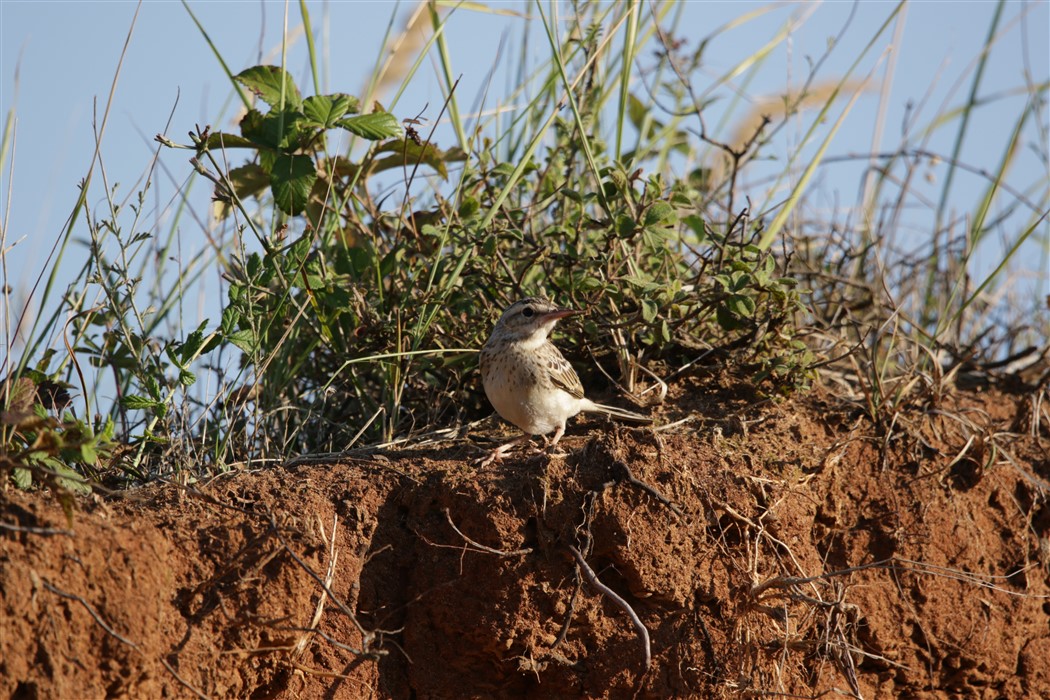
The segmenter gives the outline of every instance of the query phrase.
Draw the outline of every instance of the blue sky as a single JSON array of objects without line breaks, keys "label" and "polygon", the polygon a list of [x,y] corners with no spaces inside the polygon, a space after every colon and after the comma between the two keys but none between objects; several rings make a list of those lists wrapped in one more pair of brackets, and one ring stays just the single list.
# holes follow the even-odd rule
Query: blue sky
[{"label": "blue sky", "polygon": [[[0,214],[5,222],[6,267],[17,310],[39,272],[77,197],[77,183],[88,170],[94,147],[93,114],[101,116],[137,8],[134,2],[61,2],[0,0],[0,112],[15,114],[14,150],[8,153],[0,180]],[[124,196],[134,191],[157,148],[151,136],[165,130],[174,141],[187,142],[186,132],[198,124],[228,129],[237,104],[217,60],[181,3],[152,1],[142,3],[124,58],[101,151],[107,181]],[[922,107],[920,122],[931,120],[940,109],[965,103],[977,52],[984,43],[995,4],[991,2],[920,2],[908,5],[896,50],[896,73],[886,105],[885,129],[878,150],[894,150],[904,118]],[[714,78],[765,43],[793,16],[805,19],[743,91],[744,100],[758,100],[804,81],[809,63],[827,51],[829,41],[856,12],[844,38],[821,69],[828,81],[840,76],[893,9],[894,3],[869,1],[856,6],[846,2],[787,4],[712,39],[699,80]],[[378,57],[395,5],[388,2],[308,2],[314,25],[328,28],[316,38],[326,66],[325,90],[359,94]],[[217,2],[188,3],[235,73],[259,62],[278,63],[285,4],[278,2]],[[1050,72],[1050,15],[1047,2],[1008,2],[1002,20],[1003,34],[987,69],[982,95],[1023,87],[1026,64],[1035,82],[1046,81]],[[453,68],[462,74],[461,108],[469,111],[495,62],[502,41],[517,37],[523,18],[458,9],[447,24]],[[994,172],[1024,97],[998,100],[977,113],[962,154],[967,164]],[[170,219],[172,197],[191,174],[187,151],[165,151],[149,199],[148,216],[161,225]],[[694,42],[728,21],[769,4],[740,2],[688,2],[678,34]],[[862,96],[829,151],[831,156],[870,152],[880,97],[874,93]],[[433,63],[426,62],[394,110],[401,117],[413,116],[429,104],[428,116],[435,116],[443,98]],[[857,200],[862,163],[838,169],[828,167],[818,181],[824,203]],[[1046,164],[1026,151],[1010,174],[1009,181],[1027,187],[1042,180],[1043,191],[1028,192],[1032,199],[1045,202]],[[962,173],[954,205],[967,212],[987,185],[987,178]],[[311,93],[302,34],[290,44],[288,65],[306,95]],[[1050,291],[1041,250],[1029,246],[1023,259],[1045,294]],[[206,245],[199,229],[187,218],[179,231],[185,255]],[[894,36],[890,30],[858,72],[863,76],[881,59]],[[1044,107],[1027,135],[1029,143],[1046,137],[1047,115]],[[950,153],[954,131],[950,128],[929,143],[931,151]],[[96,176],[87,200],[92,208],[105,201],[102,179]],[[509,83],[506,73],[495,72],[489,102]],[[937,194],[944,166],[929,169],[929,193]],[[535,10],[534,6],[518,2],[490,5],[522,14]],[[206,208],[208,189],[198,182],[191,200]],[[536,31],[530,49],[541,59],[548,47]],[[300,24],[297,2],[289,6],[289,27]],[[437,142],[451,146],[451,135],[439,130]],[[83,249],[69,252],[70,258],[86,255]],[[402,3],[399,18],[414,5]],[[790,151],[790,128],[783,157]]]}]

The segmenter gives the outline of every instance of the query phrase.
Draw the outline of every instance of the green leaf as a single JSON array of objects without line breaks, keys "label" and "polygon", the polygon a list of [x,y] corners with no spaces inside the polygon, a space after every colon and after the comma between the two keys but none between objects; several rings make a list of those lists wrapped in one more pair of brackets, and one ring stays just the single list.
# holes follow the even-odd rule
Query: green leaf
[{"label": "green leaf", "polygon": [[516,170],[517,166],[513,163],[503,162],[492,168],[492,173],[499,176],[508,177]]},{"label": "green leaf", "polygon": [[677,222],[674,208],[666,202],[662,201],[657,201],[645,212],[644,216],[643,225],[647,227],[661,226],[666,227],[674,226]]},{"label": "green leaf", "polygon": [[716,309],[716,318],[719,325],[721,327],[725,330],[734,330],[740,326],[739,322],[728,309],[725,305],[719,305]]},{"label": "green leaf", "polygon": [[631,217],[620,213],[615,220],[615,229],[618,235],[626,238],[635,232],[635,222]]},{"label": "green leaf", "polygon": [[306,125],[306,118],[298,109],[288,108],[282,111],[275,109],[264,115],[257,110],[249,110],[240,123],[241,132],[252,146],[260,150],[262,168],[267,171],[274,155],[272,151],[280,149],[293,150],[301,146],[308,134],[309,129]]},{"label": "green leaf", "polygon": [[750,296],[737,295],[733,295],[726,300],[727,307],[737,318],[749,318],[753,316],[756,306],[755,302]]},{"label": "green leaf", "polygon": [[232,306],[227,306],[223,311],[220,326],[222,333],[228,335],[235,331],[242,315]]},{"label": "green leaf", "polygon": [[686,216],[682,220],[693,233],[696,237],[696,243],[702,243],[706,241],[707,237],[707,231],[706,222],[698,215],[692,214]]},{"label": "green leaf", "polygon": [[112,417],[107,417],[101,431],[98,432],[96,437],[99,442],[108,442],[112,441],[116,428],[116,424]]},{"label": "green leaf", "polygon": [[[642,229],[642,240],[651,252],[660,253],[666,253],[668,249],[668,240],[671,234],[671,230],[664,227],[655,227],[647,226]],[[655,258],[650,258],[650,260],[655,260]]]},{"label": "green leaf", "polygon": [[339,120],[336,125],[364,138],[371,140],[380,140],[388,138],[403,138],[404,132],[400,123],[394,115],[388,112],[375,112],[370,114],[351,117]]},{"label": "green leaf", "polygon": [[464,196],[459,206],[458,212],[460,219],[469,219],[477,214],[480,209],[480,202],[475,198],[468,195]]},{"label": "green leaf", "polygon": [[260,111],[253,108],[248,110],[242,118],[239,124],[242,136],[253,146],[262,146],[270,148],[276,147],[276,143],[270,143],[267,139],[264,129],[264,124],[265,116]]},{"label": "green leaf", "polygon": [[93,444],[86,443],[79,446],[79,451],[78,460],[86,464],[93,465],[97,465],[99,459],[99,455]]},{"label": "green leaf", "polygon": [[[40,359],[37,363],[35,369],[46,377],[46,373],[52,359],[57,354],[57,350],[54,348],[49,348],[44,351]],[[33,379],[39,384],[40,380]],[[34,375],[26,374],[26,375],[31,377]]]},{"label": "green leaf", "polygon": [[227,340],[245,353],[251,355],[255,354],[257,347],[257,338],[252,330],[246,329],[227,334]]},{"label": "green leaf", "polygon": [[643,318],[647,323],[653,323],[658,315],[658,307],[656,303],[648,299],[641,299],[641,310]]},{"label": "green leaf", "polygon": [[765,260],[763,264],[763,269],[766,278],[772,275],[775,269],[776,261],[774,255],[768,255]]},{"label": "green leaf", "polygon": [[292,264],[295,268],[299,268],[302,262],[309,256],[311,247],[313,242],[313,236],[308,232],[297,238],[288,248],[286,257]]},{"label": "green leaf", "polygon": [[374,267],[375,254],[373,249],[361,247],[348,248],[345,252],[346,256],[351,266],[354,275],[358,277],[366,273]]},{"label": "green leaf", "polygon": [[206,319],[195,329],[177,349],[180,360],[184,364],[190,361],[196,354],[204,344],[204,331],[209,321]]},{"label": "green leaf", "polygon": [[[587,273],[581,273],[575,283],[575,288],[585,293],[589,293],[602,288],[603,284],[600,279],[586,274]],[[574,279],[578,276],[574,275]]]},{"label": "green leaf", "polygon": [[268,105],[277,108],[281,107],[282,81],[284,89],[284,106],[299,109],[303,101],[298,89],[290,75],[281,67],[261,65],[252,67],[236,75],[234,79],[249,89]]},{"label": "green leaf", "polygon": [[309,129],[305,125],[305,116],[300,112],[293,110],[282,111],[274,110],[264,117],[262,126],[265,142],[273,145],[278,148],[286,150],[294,150],[302,146]]},{"label": "green leaf", "polygon": [[32,485],[33,478],[30,470],[23,467],[16,467],[13,471],[12,476],[14,483],[19,489],[26,490]]},{"label": "green leaf", "polygon": [[385,278],[391,274],[393,270],[399,266],[406,252],[405,248],[399,247],[390,251],[380,262],[379,271],[381,277]]},{"label": "green leaf", "polygon": [[179,343],[173,343],[165,347],[165,352],[167,356],[174,366],[181,367],[184,363],[179,358]]},{"label": "green leaf", "polygon": [[728,288],[731,291],[736,292],[744,290],[752,286],[752,275],[747,272],[738,270],[731,273],[731,282]]},{"label": "green leaf", "polygon": [[69,467],[53,459],[46,460],[49,467],[62,476],[57,479],[59,485],[67,490],[84,495],[91,493],[91,486],[83,480],[85,478]]},{"label": "green leaf", "polygon": [[306,118],[307,125],[326,129],[335,127],[338,120],[348,113],[357,113],[359,106],[358,99],[343,93],[336,93],[331,95],[319,95],[306,98],[302,105],[302,111]]},{"label": "green leaf", "polygon": [[143,409],[150,409],[162,404],[160,401],[137,395],[126,395],[121,400],[120,404],[126,408],[134,410]]},{"label": "green leaf", "polygon": [[317,177],[316,169],[310,156],[279,154],[275,160],[271,176],[271,186],[275,202],[281,211],[292,216],[299,214],[305,209],[310,192]]}]

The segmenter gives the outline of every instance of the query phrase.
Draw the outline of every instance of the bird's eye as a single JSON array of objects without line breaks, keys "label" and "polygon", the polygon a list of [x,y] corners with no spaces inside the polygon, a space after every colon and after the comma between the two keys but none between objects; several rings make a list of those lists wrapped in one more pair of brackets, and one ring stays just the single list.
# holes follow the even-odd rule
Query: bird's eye
[{"label": "bird's eye", "polygon": [[534,309],[531,307],[525,307],[522,311],[522,315],[526,318],[531,318],[534,314]]}]

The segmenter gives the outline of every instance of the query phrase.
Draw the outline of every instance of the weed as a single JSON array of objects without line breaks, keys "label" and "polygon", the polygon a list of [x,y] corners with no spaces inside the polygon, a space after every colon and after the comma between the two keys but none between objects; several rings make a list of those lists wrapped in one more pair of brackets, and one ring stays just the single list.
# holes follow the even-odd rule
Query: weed
[{"label": "weed", "polygon": [[[549,49],[539,66],[520,65],[516,112],[463,113],[443,29],[456,15],[436,6],[420,6],[402,36],[387,34],[390,48],[362,98],[341,92],[307,95],[282,65],[258,65],[234,74],[201,27],[245,109],[235,132],[196,127],[186,145],[158,135],[161,147],[188,149],[193,176],[209,181],[213,220],[232,231],[232,240],[209,239],[209,252],[156,271],[157,261],[171,261],[176,231],[143,230],[139,219],[152,176],[127,200],[109,185],[101,212],[86,211],[83,192],[55,249],[65,251],[79,217],[87,224],[89,260],[30,343],[8,386],[17,387],[28,364],[68,331],[68,350],[37,363],[40,381],[67,381],[81,388],[84,417],[50,427],[71,432],[78,423],[127,447],[111,465],[126,478],[144,480],[168,471],[224,469],[233,464],[384,441],[479,418],[490,412],[477,385],[475,354],[502,308],[519,296],[539,293],[588,312],[565,323],[560,342],[591,391],[613,384],[639,398],[651,372],[666,379],[713,366],[745,376],[771,395],[803,389],[820,376],[837,378],[885,435],[892,433],[900,409],[917,398],[936,404],[966,361],[1016,354],[1019,337],[991,331],[999,320],[982,310],[1015,253],[1042,235],[1047,197],[1005,190],[1005,175],[1045,97],[1046,85],[1030,85],[1031,100],[1004,144],[1004,155],[966,229],[946,216],[952,177],[930,209],[936,227],[928,247],[906,251],[895,242],[915,172],[928,154],[929,133],[954,122],[941,112],[893,153],[869,156],[880,165],[865,177],[859,204],[840,219],[812,215],[810,193],[856,100],[876,83],[877,69],[861,76],[862,61],[903,21],[899,6],[888,11],[842,75],[827,79],[818,56],[801,85],[743,111],[735,97],[712,127],[714,95],[738,78],[746,86],[794,25],[720,76],[699,84],[710,40],[675,36],[674,5],[580,4],[564,26],[538,8],[534,19]],[[974,252],[995,224],[995,205],[1006,191],[1017,195],[1009,206],[1033,211],[1025,229],[1005,242],[1001,263],[975,284],[969,277]],[[432,46],[447,99],[442,106],[400,116],[397,102]],[[184,324],[178,304],[207,268],[223,276],[219,320]],[[803,136],[764,189],[754,183],[775,156],[774,146],[792,120],[806,120]],[[979,67],[956,136],[962,142],[970,114],[981,107]],[[31,435],[15,420],[5,444],[28,446]],[[388,108],[375,102],[373,91],[398,84]],[[319,85],[316,48],[307,44],[313,86]],[[74,460],[77,473],[93,477],[105,470]],[[447,120],[454,145],[440,144],[440,121]],[[1045,319],[1037,319],[1027,337],[1046,338]],[[13,416],[28,407],[10,397],[6,399]],[[993,50],[999,14],[990,26],[988,51]],[[104,383],[116,395],[108,405],[99,393]],[[957,147],[950,157],[954,174],[962,170]]]}]

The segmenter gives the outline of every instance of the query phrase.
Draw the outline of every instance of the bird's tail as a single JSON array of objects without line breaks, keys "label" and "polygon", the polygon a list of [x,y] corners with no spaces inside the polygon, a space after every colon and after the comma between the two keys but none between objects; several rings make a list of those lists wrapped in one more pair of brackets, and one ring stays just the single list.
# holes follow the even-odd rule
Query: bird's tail
[{"label": "bird's tail", "polygon": [[585,399],[584,411],[588,412],[605,414],[616,419],[633,422],[644,423],[653,423],[653,418],[621,408],[599,404]]}]

